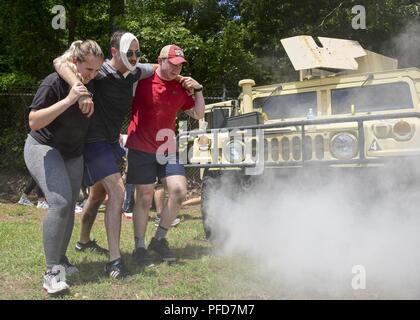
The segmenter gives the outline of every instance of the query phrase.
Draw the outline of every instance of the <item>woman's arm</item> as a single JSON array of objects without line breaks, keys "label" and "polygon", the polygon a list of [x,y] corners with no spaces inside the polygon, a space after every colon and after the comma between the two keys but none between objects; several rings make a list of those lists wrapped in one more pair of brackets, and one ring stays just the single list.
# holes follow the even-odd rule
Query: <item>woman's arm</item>
[{"label": "woman's arm", "polygon": [[[59,57],[54,59],[53,63],[56,71],[70,86],[74,86],[76,84],[82,84],[81,80],[81,76],[78,76],[75,66],[73,70],[69,63],[61,57]],[[79,107],[81,111],[89,117],[93,114],[94,110],[94,105],[91,97],[87,96],[83,96],[79,101]]]},{"label": "woman's arm", "polygon": [[29,125],[32,130],[38,130],[43,128],[48,125],[57,118],[57,117],[71,106],[76,103],[81,96],[89,94],[85,86],[81,84],[75,84],[71,89],[67,97],[63,99],[48,107],[41,109],[32,109],[29,115]]}]

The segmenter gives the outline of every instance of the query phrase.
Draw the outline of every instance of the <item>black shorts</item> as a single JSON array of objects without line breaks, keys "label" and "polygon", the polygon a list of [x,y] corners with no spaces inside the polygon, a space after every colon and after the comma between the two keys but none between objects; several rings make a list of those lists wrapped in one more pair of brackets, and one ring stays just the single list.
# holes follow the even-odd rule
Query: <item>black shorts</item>
[{"label": "black shorts", "polygon": [[127,183],[134,184],[154,184],[158,180],[170,176],[178,175],[185,176],[185,170],[183,165],[179,163],[179,159],[177,155],[174,154],[165,156],[147,153],[129,148],[128,155]]},{"label": "black shorts", "polygon": [[86,186],[91,186],[106,177],[116,173],[120,172],[120,167],[125,151],[124,149],[120,147],[119,143],[109,143],[105,141],[97,141],[99,142],[88,143],[85,145],[84,158],[84,169],[83,184]]}]

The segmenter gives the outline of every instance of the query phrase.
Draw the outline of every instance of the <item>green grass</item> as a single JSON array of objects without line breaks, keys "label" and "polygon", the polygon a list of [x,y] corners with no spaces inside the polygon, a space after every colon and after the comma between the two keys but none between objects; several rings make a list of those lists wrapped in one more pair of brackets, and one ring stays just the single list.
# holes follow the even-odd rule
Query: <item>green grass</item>
[{"label": "green grass", "polygon": [[[182,223],[168,232],[168,239],[179,260],[174,264],[158,263],[153,267],[143,270],[132,261],[133,239],[132,221],[123,217],[121,236],[121,244],[122,254],[129,269],[135,275],[130,280],[110,280],[104,276],[103,268],[108,258],[92,253],[80,253],[73,250],[80,231],[80,215],[76,216],[74,230],[67,254],[69,258],[80,270],[80,274],[68,280],[72,291],[62,299],[232,299],[268,298],[267,293],[256,290],[254,284],[247,280],[247,272],[243,258],[221,256],[215,255],[213,245],[205,240],[199,206],[181,209],[180,216]],[[45,211],[13,204],[11,200],[0,199],[0,299],[51,299],[42,291],[42,275],[44,271],[44,259],[41,235],[42,221]],[[103,213],[100,212],[93,228],[92,236],[102,245],[106,245],[106,237],[103,220]],[[149,242],[155,230],[154,223],[150,220],[145,242]]]}]

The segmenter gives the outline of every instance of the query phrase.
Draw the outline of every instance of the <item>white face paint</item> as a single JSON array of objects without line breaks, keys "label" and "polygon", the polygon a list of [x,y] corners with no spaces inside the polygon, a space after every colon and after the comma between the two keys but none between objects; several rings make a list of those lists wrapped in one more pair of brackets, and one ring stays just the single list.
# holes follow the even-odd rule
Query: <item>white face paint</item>
[{"label": "white face paint", "polygon": [[[124,64],[127,68],[131,72],[135,70],[135,65],[132,65],[126,55],[134,39],[138,45],[138,39],[131,33],[126,33],[121,37],[120,44],[120,53],[121,59]],[[140,58],[136,58],[136,64],[138,63],[139,59]]]}]

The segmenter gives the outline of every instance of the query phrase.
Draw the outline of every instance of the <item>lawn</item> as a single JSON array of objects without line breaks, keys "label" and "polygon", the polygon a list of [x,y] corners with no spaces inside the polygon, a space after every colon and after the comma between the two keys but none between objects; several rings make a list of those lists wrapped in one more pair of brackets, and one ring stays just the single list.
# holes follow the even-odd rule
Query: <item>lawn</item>
[{"label": "lawn", "polygon": [[[133,241],[132,221],[123,216],[121,239],[122,253],[128,268],[135,275],[128,280],[111,280],[104,276],[103,270],[106,257],[91,253],[80,253],[75,251],[74,247],[80,231],[80,216],[76,215],[75,226],[67,254],[71,262],[79,268],[80,274],[68,280],[72,290],[63,299],[197,299],[255,299],[268,298],[265,292],[256,291],[252,281],[248,281],[244,258],[216,254],[217,251],[211,243],[205,240],[199,205],[183,209],[180,213],[181,223],[169,232],[168,239],[178,258],[177,263],[171,264],[157,262],[154,267],[143,269],[136,265],[132,259]],[[41,237],[42,218],[45,214],[45,210],[17,205],[9,199],[1,199],[0,204],[0,299],[50,299],[42,289],[42,275],[44,271],[44,258]],[[102,245],[106,245],[106,238],[102,212],[98,216],[93,229],[93,237]],[[150,219],[146,240],[148,243],[156,228]]]}]

